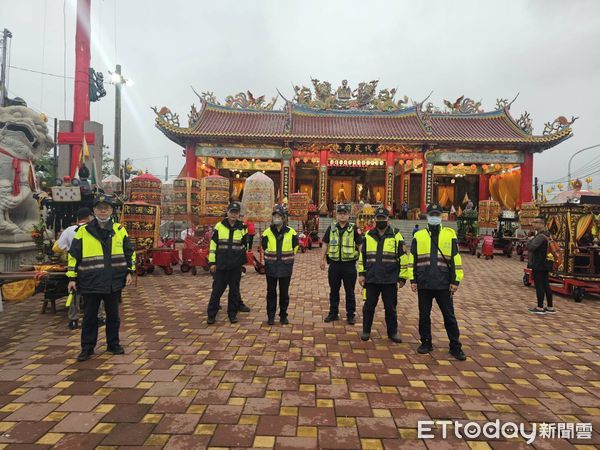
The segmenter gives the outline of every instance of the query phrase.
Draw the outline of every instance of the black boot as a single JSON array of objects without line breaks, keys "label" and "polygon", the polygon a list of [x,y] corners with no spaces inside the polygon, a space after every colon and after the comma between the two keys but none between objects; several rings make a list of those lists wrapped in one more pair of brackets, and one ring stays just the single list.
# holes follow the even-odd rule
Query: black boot
[{"label": "black boot", "polygon": [[251,309],[246,305],[242,303],[242,304],[239,305],[238,310],[238,311],[246,313],[251,311]]},{"label": "black boot", "polygon": [[368,341],[370,338],[370,332],[367,332],[363,331],[361,335],[361,340],[364,341]]},{"label": "black boot", "polygon": [[402,341],[402,340],[399,334],[397,333],[389,336],[387,337],[392,341],[396,343],[401,343]]},{"label": "black boot", "polygon": [[208,317],[207,321],[207,325],[208,324],[210,325],[215,323],[216,319],[215,317]]},{"label": "black boot", "polygon": [[125,353],[125,352],[124,348],[120,345],[115,345],[117,346],[111,346],[107,347],[107,351],[115,355],[121,355]]},{"label": "black boot", "polygon": [[324,322],[328,323],[334,321],[339,320],[339,316],[338,314],[334,314],[330,312],[326,317],[324,320]]},{"label": "black boot", "polygon": [[274,318],[270,317],[269,317],[267,322],[269,326],[270,324],[271,326],[274,325]]},{"label": "black boot", "polygon": [[68,326],[70,330],[74,330],[78,328],[78,321],[76,320],[70,320]]},{"label": "black boot", "polygon": [[78,362],[82,362],[90,359],[94,353],[94,350],[92,349],[90,350],[82,350],[80,354],[78,355],[77,360]]},{"label": "black boot", "polygon": [[424,342],[418,347],[417,352],[420,354],[427,354],[433,351],[433,347],[431,343],[429,342]]},{"label": "black boot", "polygon": [[347,323],[350,325],[354,325],[356,323],[355,316],[348,316],[347,319]]},{"label": "black boot", "polygon": [[465,361],[467,358],[465,354],[462,350],[463,349],[451,349],[449,353],[458,360],[461,361]]}]

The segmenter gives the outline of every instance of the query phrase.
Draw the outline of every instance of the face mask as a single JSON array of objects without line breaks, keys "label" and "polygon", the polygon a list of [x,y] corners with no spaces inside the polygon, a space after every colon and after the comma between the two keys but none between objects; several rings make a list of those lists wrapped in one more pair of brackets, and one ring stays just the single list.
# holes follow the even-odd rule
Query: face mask
[{"label": "face mask", "polygon": [[442,221],[441,217],[437,216],[428,216],[427,220],[429,225],[434,226],[438,226],[440,225]]},{"label": "face mask", "polygon": [[273,224],[277,226],[278,225],[282,225],[283,221],[283,219],[279,217],[273,217],[272,222]]},{"label": "face mask", "polygon": [[388,223],[387,220],[380,220],[376,221],[376,226],[379,230],[383,230],[387,227]]},{"label": "face mask", "polygon": [[100,219],[102,218],[96,217],[96,218],[99,223],[106,223],[110,221],[111,219],[110,215],[109,217],[105,219]]}]

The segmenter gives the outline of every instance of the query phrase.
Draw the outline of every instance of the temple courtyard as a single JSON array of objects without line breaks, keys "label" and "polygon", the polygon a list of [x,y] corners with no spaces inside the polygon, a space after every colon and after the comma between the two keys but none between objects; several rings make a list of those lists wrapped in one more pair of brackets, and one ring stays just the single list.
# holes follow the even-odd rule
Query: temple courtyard
[{"label": "temple courtyard", "polygon": [[329,305],[326,273],[318,270],[319,250],[298,255],[291,287],[290,325],[266,325],[265,279],[250,268],[242,280],[241,295],[252,312],[239,314],[239,323],[231,326],[223,309],[213,326],[206,325],[206,308],[212,279],[206,272],[166,275],[161,270],[137,279],[137,286],[126,290],[123,297],[121,339],[127,354],[118,357],[104,352],[103,335],[92,360],[78,364],[79,331],[69,331],[65,312],[40,314],[40,296],[18,303],[5,303],[5,311],[0,314],[0,449],[45,448],[190,448],[365,449],[432,448],[527,448],[526,439],[457,438],[452,432],[443,440],[440,425],[432,429],[433,439],[418,439],[417,421],[457,420],[462,423],[511,422],[518,424],[551,423],[564,439],[536,438],[532,445],[537,448],[596,448],[600,443],[600,300],[589,298],[578,304],[569,298],[556,297],[557,315],[533,316],[526,309],[534,304],[534,289],[522,286],[523,262],[498,256],[488,261],[464,254],[465,279],[455,297],[455,307],[468,360],[460,363],[448,355],[447,340],[437,305],[432,312],[435,351],[430,355],[418,355],[417,299],[407,286],[399,292],[398,311],[403,344],[394,344],[386,338],[381,301],[370,342],[360,341],[361,299],[358,289],[358,324],[352,327],[343,320],[328,324],[323,322]]}]

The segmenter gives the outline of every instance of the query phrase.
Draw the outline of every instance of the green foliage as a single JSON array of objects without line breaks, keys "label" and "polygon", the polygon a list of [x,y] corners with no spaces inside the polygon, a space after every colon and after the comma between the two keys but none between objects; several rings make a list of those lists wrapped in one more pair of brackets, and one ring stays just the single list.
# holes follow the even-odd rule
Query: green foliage
[{"label": "green foliage", "polygon": [[112,156],[109,152],[103,150],[102,155],[102,178],[104,178],[112,174],[114,165],[114,160]]},{"label": "green foliage", "polygon": [[56,174],[56,170],[54,164],[54,157],[50,153],[46,153],[40,158],[35,162],[35,174],[38,179],[40,184],[46,182],[48,186],[54,185],[54,182],[57,177]]}]

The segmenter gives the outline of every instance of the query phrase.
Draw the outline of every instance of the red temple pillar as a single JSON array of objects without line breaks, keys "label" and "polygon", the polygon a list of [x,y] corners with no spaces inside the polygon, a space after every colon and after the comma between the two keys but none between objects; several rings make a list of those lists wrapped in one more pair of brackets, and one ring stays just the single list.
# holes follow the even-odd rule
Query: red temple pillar
[{"label": "red temple pillar", "polygon": [[491,177],[487,174],[483,173],[479,175],[479,199],[480,203],[483,200],[488,200],[490,196],[489,183],[489,177]]},{"label": "red temple pillar", "polygon": [[427,175],[427,168],[426,170],[427,165],[424,152],[423,152],[421,156],[422,160],[421,184],[420,201],[420,208],[422,213],[426,212],[427,205],[426,196],[427,185],[426,181]]},{"label": "red temple pillar", "polygon": [[527,152],[524,154],[525,160],[521,165],[520,192],[520,204],[532,201],[533,171],[533,153]]},{"label": "red temple pillar", "polygon": [[187,176],[194,178],[197,178],[197,158],[195,153],[195,149],[193,144],[188,144],[186,147],[186,168]]},{"label": "red temple pillar", "polygon": [[325,211],[327,211],[327,175],[328,161],[329,151],[326,149],[321,149],[319,153],[319,204],[317,205],[319,210],[325,205]]},{"label": "red temple pillar", "polygon": [[405,161],[400,159],[399,164],[400,175],[399,182],[399,197],[398,206],[400,207],[401,203],[403,202],[404,196],[404,192],[405,170]]},{"label": "red temple pillar", "polygon": [[[75,66],[74,89],[74,107],[73,116],[72,133],[83,133],[84,129],[84,122],[90,119],[89,83],[90,65],[90,35],[91,31],[90,12],[90,6],[91,0],[78,0],[77,5],[77,13],[75,43]],[[83,139],[81,141],[71,146],[71,152],[70,175],[73,179],[76,170],[79,165],[80,155]]]},{"label": "red temple pillar", "polygon": [[394,213],[393,209],[394,187],[394,175],[395,157],[394,152],[390,151],[386,151],[386,178],[385,191],[384,206],[389,210],[391,215],[395,214]]}]

